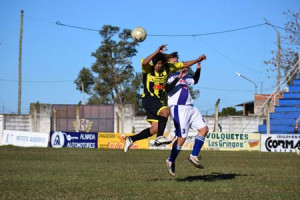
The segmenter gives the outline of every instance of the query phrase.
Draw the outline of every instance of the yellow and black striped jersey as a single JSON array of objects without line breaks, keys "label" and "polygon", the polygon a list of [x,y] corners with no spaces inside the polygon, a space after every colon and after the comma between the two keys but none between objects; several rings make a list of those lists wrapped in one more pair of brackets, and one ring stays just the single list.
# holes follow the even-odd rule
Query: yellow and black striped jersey
[{"label": "yellow and black striped jersey", "polygon": [[[158,97],[158,98],[162,98],[165,97],[165,87],[167,80],[168,77],[170,73],[180,70],[183,66],[183,62],[179,62],[177,63],[166,63],[163,71],[159,73],[154,70],[154,66],[150,63],[148,65],[144,67],[142,65],[143,81],[143,92],[142,97],[149,95],[154,96],[154,95]],[[142,59],[142,63],[143,61],[145,59]]]}]

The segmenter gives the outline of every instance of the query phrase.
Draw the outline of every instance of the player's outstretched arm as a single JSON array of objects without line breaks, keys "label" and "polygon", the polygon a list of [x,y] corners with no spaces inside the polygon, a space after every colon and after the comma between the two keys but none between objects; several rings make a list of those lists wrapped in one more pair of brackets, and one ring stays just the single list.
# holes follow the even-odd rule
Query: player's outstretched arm
[{"label": "player's outstretched arm", "polygon": [[145,67],[147,66],[156,54],[161,53],[167,50],[166,48],[167,44],[162,44],[164,45],[159,46],[157,50],[144,59],[142,63],[142,66]]},{"label": "player's outstretched arm", "polygon": [[197,68],[195,73],[193,77],[194,81],[194,84],[197,84],[200,78],[201,70],[201,64],[199,61],[197,64]]},{"label": "player's outstretched arm", "polygon": [[204,54],[200,56],[196,59],[191,61],[188,61],[183,63],[184,65],[184,67],[189,67],[195,64],[204,61],[202,60],[206,60],[206,56]]}]

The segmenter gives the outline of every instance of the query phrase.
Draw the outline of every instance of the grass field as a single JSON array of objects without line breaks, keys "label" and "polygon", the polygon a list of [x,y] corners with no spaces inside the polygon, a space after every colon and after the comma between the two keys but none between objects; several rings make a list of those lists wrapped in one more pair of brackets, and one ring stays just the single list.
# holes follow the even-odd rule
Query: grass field
[{"label": "grass field", "polygon": [[197,169],[186,160],[190,151],[181,151],[176,164],[176,177],[172,178],[168,173],[165,166],[165,159],[169,156],[169,151],[141,150],[131,150],[125,154],[122,150],[76,149],[66,148],[62,149],[42,148],[22,148],[8,146],[0,148],[0,199],[144,199],[207,199],[284,199],[288,200],[295,199],[300,199],[300,156],[294,153],[232,152],[210,151],[201,151],[204,170]]}]

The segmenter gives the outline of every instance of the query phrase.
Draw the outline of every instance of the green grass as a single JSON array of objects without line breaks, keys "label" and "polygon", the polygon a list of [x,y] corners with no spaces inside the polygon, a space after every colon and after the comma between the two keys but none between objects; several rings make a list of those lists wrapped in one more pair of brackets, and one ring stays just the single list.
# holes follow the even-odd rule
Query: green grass
[{"label": "green grass", "polygon": [[157,200],[164,199],[258,199],[300,199],[300,156],[294,153],[232,152],[210,151],[201,151],[202,161],[205,169],[201,170],[196,168],[186,160],[190,151],[181,151],[176,163],[176,177],[172,178],[168,173],[165,166],[165,161],[170,151],[130,150],[127,154],[120,150],[86,149],[76,149],[66,148],[62,149],[42,148],[22,148],[7,146],[0,148],[0,199],[140,199],[153,199]]}]

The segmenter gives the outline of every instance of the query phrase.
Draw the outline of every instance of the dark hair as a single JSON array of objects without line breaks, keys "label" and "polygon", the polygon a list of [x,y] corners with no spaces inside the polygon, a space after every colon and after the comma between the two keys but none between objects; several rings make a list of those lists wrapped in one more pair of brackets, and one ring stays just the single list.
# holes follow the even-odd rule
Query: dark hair
[{"label": "dark hair", "polygon": [[179,57],[178,52],[173,52],[170,54],[164,54],[164,55],[167,61],[168,60],[171,58],[178,58],[179,60]]},{"label": "dark hair", "polygon": [[178,52],[173,52],[170,54],[170,58],[178,58],[179,60],[179,57]]},{"label": "dark hair", "polygon": [[163,63],[167,63],[165,62],[167,61],[163,53],[158,53],[152,58],[152,62],[154,66],[158,63],[156,62],[162,61]]}]

